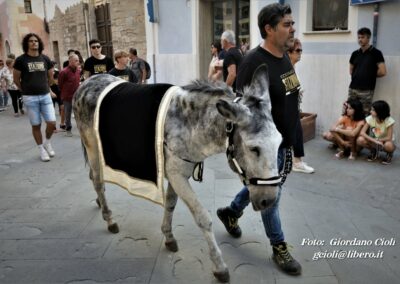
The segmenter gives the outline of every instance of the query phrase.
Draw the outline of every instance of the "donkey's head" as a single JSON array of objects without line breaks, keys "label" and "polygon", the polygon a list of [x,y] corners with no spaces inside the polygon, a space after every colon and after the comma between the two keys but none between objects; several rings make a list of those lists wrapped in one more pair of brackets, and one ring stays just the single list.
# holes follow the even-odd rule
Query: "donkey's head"
[{"label": "donkey's head", "polygon": [[255,72],[250,86],[244,89],[243,97],[240,101],[228,102],[224,100],[220,100],[217,104],[217,108],[220,114],[224,116],[227,120],[227,134],[229,138],[229,144],[227,152],[230,166],[232,170],[238,173],[248,188],[250,193],[250,197],[254,210],[263,210],[273,205],[276,200],[278,192],[278,185],[280,180],[277,161],[278,151],[282,138],[273,121],[271,113],[271,105],[269,91],[268,73],[266,65],[261,65]]}]

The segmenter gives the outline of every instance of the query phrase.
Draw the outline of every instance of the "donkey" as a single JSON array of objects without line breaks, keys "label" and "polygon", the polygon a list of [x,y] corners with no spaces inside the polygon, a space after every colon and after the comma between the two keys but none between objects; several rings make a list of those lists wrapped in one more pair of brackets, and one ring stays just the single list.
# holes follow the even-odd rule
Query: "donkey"
[{"label": "donkey", "polygon": [[[223,259],[212,229],[212,221],[209,213],[200,203],[188,181],[197,163],[212,155],[226,151],[231,169],[238,174],[250,191],[250,200],[255,211],[262,210],[272,205],[276,199],[281,178],[278,171],[277,154],[282,138],[272,119],[267,66],[263,65],[256,70],[251,85],[243,90],[243,97],[235,99],[233,92],[224,83],[217,85],[201,81],[194,81],[189,85],[179,88],[172,98],[166,115],[164,131],[164,144],[163,149],[165,158],[164,167],[168,185],[165,196],[164,215],[161,229],[165,237],[165,246],[171,251],[175,252],[179,249],[171,227],[175,205],[179,196],[190,210],[196,223],[202,231],[208,244],[213,265],[214,276],[221,282],[229,282],[229,271]],[[97,201],[110,232],[115,233],[119,231],[117,223],[113,219],[105,197],[105,189],[98,157],[99,145],[94,137],[93,118],[99,94],[110,84],[118,79],[109,75],[99,75],[90,78],[82,84],[76,92],[73,107],[86,159],[90,167],[90,176],[98,197]],[[138,90],[154,91],[160,84],[137,86]],[[130,130],[126,128],[123,134]]]}]

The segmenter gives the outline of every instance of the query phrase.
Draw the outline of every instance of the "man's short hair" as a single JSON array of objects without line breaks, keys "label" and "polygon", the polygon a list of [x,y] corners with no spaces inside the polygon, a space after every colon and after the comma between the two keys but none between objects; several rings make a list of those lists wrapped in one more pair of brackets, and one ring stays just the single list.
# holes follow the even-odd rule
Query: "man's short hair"
[{"label": "man's short hair", "polygon": [[366,35],[369,39],[371,36],[371,31],[370,29],[366,27],[363,27],[359,29],[357,33],[359,35]]},{"label": "man's short hair", "polygon": [[70,53],[75,53],[75,50],[74,49],[70,49],[67,51],[67,55],[70,55]]},{"label": "man's short hair", "polygon": [[288,4],[283,5],[279,3],[274,3],[266,6],[262,8],[258,15],[258,24],[261,36],[264,40],[267,36],[267,34],[265,30],[265,25],[269,25],[273,28],[275,28],[280,21],[286,14],[290,14],[292,13],[291,8]]},{"label": "man's short hair", "polygon": [[137,49],[133,48],[130,48],[129,51],[130,54],[137,56]]},{"label": "man's short hair", "polygon": [[95,43],[99,43],[100,45],[100,41],[97,39],[93,39],[89,41],[89,46],[90,46]]},{"label": "man's short hair", "polygon": [[222,40],[226,40],[227,42],[232,44],[235,45],[236,43],[235,35],[233,31],[231,30],[227,30],[222,33],[221,38]]},{"label": "man's short hair", "polygon": [[118,61],[118,59],[122,57],[128,57],[128,53],[122,50],[119,50],[115,52],[114,55],[114,59],[117,63]]}]

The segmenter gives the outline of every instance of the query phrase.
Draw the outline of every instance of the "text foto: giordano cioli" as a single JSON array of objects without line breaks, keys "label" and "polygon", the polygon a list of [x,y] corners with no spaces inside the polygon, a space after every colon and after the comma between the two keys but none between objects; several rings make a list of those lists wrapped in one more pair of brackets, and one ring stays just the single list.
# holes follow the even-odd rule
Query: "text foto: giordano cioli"
[{"label": "text foto: giordano cioli", "polygon": [[355,238],[351,239],[333,238],[328,241],[326,244],[326,240],[317,239],[303,238],[301,244],[303,246],[323,246],[327,244],[331,245],[332,246],[373,246],[371,245],[378,246],[395,246],[396,244],[396,239],[394,238],[380,238],[372,239],[368,240]]}]

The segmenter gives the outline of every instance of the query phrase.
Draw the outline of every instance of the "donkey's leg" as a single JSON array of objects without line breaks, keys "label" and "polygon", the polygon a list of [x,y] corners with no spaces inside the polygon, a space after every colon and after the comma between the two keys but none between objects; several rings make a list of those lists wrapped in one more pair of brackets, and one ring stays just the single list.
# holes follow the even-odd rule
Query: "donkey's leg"
[{"label": "donkey's leg", "polygon": [[179,197],[183,200],[190,210],[197,224],[203,232],[204,235],[209,247],[210,253],[210,257],[214,265],[214,275],[219,281],[224,282],[229,282],[229,271],[222,257],[221,251],[219,248],[212,230],[212,222],[211,217],[207,210],[202,206],[198,200],[196,195],[192,189],[187,178],[186,178],[178,173],[176,174],[168,174],[168,179],[176,193]]},{"label": "donkey's leg", "polygon": [[[104,191],[105,191],[104,181],[103,180],[100,166],[100,162],[98,156],[98,150],[97,145],[94,139],[89,141],[86,135],[85,138],[87,139],[82,139],[85,146],[87,152],[88,160],[90,167],[90,171],[89,175],[93,183],[96,192],[98,196],[96,202],[100,207],[102,211],[102,215],[104,220],[106,221],[108,226],[108,230],[113,233],[119,233],[119,228],[117,223],[113,221],[112,216],[112,211],[108,207]],[[86,145],[90,145],[89,147]]]},{"label": "donkey's leg", "polygon": [[161,229],[166,239],[165,244],[167,248],[168,249],[173,252],[179,251],[178,250],[178,246],[176,240],[173,235],[172,230],[172,222],[173,214],[177,201],[177,195],[173,189],[170,183],[168,183],[168,186],[166,196],[166,200],[164,212],[164,216],[162,225]]}]

